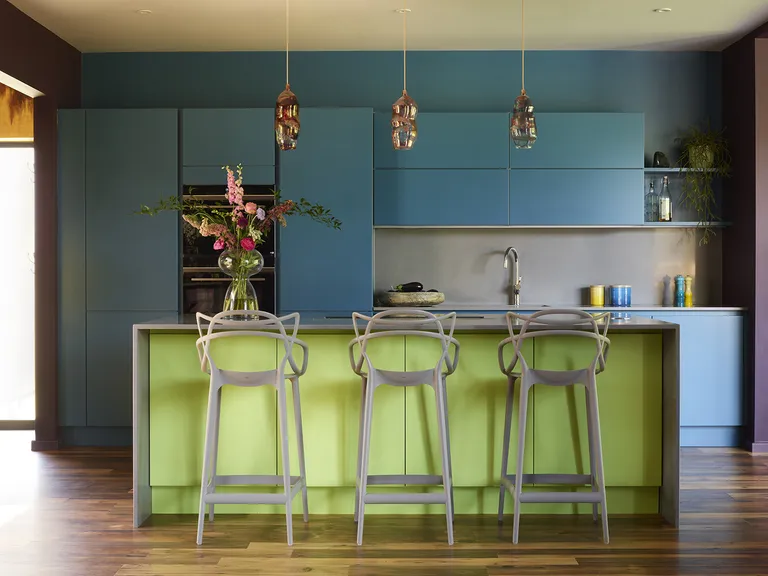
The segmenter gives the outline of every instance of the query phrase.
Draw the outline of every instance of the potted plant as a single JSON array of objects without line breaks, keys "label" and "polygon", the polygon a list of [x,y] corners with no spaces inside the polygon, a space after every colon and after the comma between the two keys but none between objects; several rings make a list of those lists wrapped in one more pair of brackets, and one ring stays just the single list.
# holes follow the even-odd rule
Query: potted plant
[{"label": "potted plant", "polygon": [[713,233],[712,223],[720,219],[719,210],[713,184],[715,179],[728,176],[730,172],[730,156],[723,130],[701,129],[693,127],[678,141],[683,146],[678,164],[683,178],[682,187],[682,199],[687,207],[695,209],[699,220],[699,226],[703,231],[701,243],[706,244]]}]

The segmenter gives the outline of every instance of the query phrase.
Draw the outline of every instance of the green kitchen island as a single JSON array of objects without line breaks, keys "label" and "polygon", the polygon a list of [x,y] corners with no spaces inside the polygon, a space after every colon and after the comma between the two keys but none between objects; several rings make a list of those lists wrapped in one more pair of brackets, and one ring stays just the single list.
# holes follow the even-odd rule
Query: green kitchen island
[{"label": "green kitchen island", "polygon": [[[672,526],[679,524],[679,325],[638,316],[609,326],[611,344],[606,371],[597,378],[609,514],[661,514]],[[196,514],[198,510],[209,377],[201,371],[196,349],[197,328],[193,317],[177,317],[133,326],[134,524],[139,527],[153,514]],[[348,345],[353,336],[351,320],[314,320],[300,326],[299,337],[310,346],[309,368],[300,383],[310,514],[349,514],[353,513],[361,384],[349,365]],[[456,514],[496,514],[498,502],[507,382],[498,367],[497,344],[508,335],[503,314],[457,319],[456,336],[461,346],[458,370],[448,378],[448,400]],[[440,463],[433,390],[425,386],[410,388],[379,387],[375,394],[369,474],[440,474]],[[585,473],[589,468],[583,387],[553,388],[535,385],[530,401],[525,459],[526,473]],[[279,474],[282,464],[278,443],[275,388],[242,389],[229,386],[223,390],[218,474]],[[436,343],[401,336],[375,341],[374,361],[391,370],[420,370],[433,362]],[[594,343],[577,338],[540,338],[527,350],[536,368],[569,369],[594,356]],[[273,370],[281,351],[276,341],[248,342],[244,339],[229,343],[224,353],[243,370]],[[522,513],[570,514],[591,512],[590,504],[524,504]],[[437,505],[378,505],[367,508],[366,513],[445,513]],[[282,507],[267,505],[217,505],[217,513],[283,513]],[[294,427],[289,421],[291,470],[297,470]],[[515,462],[517,424],[514,416],[510,466]],[[219,490],[243,491],[243,487],[224,487]],[[505,499],[511,513],[513,498]]]}]

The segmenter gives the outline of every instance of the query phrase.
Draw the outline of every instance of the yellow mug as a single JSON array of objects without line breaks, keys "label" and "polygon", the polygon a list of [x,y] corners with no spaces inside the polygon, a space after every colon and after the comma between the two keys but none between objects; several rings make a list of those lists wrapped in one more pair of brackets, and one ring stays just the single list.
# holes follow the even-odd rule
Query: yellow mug
[{"label": "yellow mug", "polygon": [[605,289],[605,285],[590,285],[590,306],[604,306]]}]

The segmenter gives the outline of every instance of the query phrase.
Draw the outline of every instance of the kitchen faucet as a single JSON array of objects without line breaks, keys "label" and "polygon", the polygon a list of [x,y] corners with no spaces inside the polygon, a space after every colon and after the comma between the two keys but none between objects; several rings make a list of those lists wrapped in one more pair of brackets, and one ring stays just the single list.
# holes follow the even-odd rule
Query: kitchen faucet
[{"label": "kitchen faucet", "polygon": [[513,247],[508,247],[504,256],[503,266],[506,270],[508,267],[508,260],[511,253],[513,257],[513,269],[510,275],[511,293],[509,300],[511,305],[520,306],[520,296],[522,277],[520,276],[519,257],[518,251]]}]

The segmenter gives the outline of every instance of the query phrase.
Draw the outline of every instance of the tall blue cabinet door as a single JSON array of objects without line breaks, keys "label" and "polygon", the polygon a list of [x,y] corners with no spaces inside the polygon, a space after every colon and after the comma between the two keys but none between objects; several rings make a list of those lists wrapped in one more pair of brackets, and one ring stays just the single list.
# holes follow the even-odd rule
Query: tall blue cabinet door
[{"label": "tall blue cabinet door", "polygon": [[375,205],[375,225],[380,226],[464,226],[507,225],[508,201],[508,170],[376,170],[375,175],[374,191]]},{"label": "tall blue cabinet door", "polygon": [[478,169],[509,168],[509,113],[422,113],[418,115],[418,139],[410,151],[397,151],[393,149],[391,135],[391,113],[375,113],[374,165],[376,169],[430,169],[471,168]]},{"label": "tall blue cabinet door", "polygon": [[514,225],[543,225],[555,226],[578,225],[641,225],[644,217],[642,188],[644,175],[641,170],[510,170],[509,198],[509,224]]},{"label": "tall blue cabinet door", "polygon": [[537,113],[536,118],[539,137],[532,149],[520,150],[510,145],[510,168],[539,168],[543,169],[572,168],[576,169],[595,168],[644,168],[644,114],[638,113]]},{"label": "tall blue cabinet door", "polygon": [[239,164],[258,166],[273,166],[275,161],[274,109],[186,109],[182,111],[182,166],[213,166],[219,168],[225,165],[235,166]]},{"label": "tall blue cabinet door", "polygon": [[85,221],[85,110],[60,110],[58,114],[58,260],[59,302],[58,341],[59,351],[58,378],[59,384],[58,393],[59,423],[63,426],[86,426],[86,260],[84,248],[86,244]]},{"label": "tall blue cabinet door", "polygon": [[307,310],[337,312],[365,311],[372,309],[373,291],[373,253],[372,204],[373,114],[371,109],[361,108],[338,109],[302,109],[302,135],[295,150],[280,153],[280,187],[284,198],[297,200],[302,197],[312,202],[319,202],[342,221],[342,230],[335,230],[301,216],[290,217],[286,228],[280,228],[278,255],[278,308],[283,312]]},{"label": "tall blue cabinet door", "polygon": [[654,313],[653,318],[680,324],[680,420],[682,445],[738,445],[739,427],[743,425],[743,369],[744,319],[742,315],[730,314],[710,314],[692,311],[677,313]]},{"label": "tall blue cabinet door", "polygon": [[86,115],[86,232],[87,310],[178,310],[180,242],[177,213],[165,213],[152,217],[134,214],[142,204],[150,205],[165,197],[179,194],[177,110],[87,110]]}]

